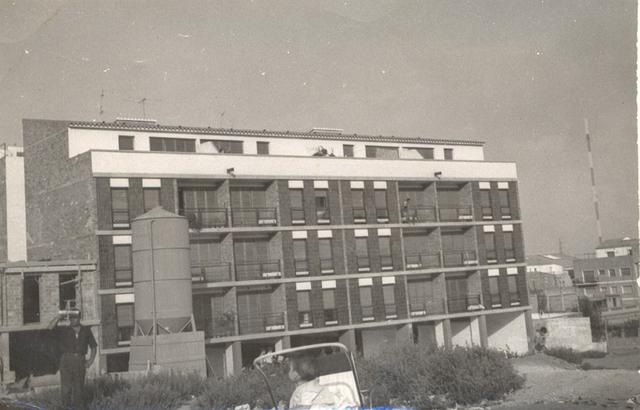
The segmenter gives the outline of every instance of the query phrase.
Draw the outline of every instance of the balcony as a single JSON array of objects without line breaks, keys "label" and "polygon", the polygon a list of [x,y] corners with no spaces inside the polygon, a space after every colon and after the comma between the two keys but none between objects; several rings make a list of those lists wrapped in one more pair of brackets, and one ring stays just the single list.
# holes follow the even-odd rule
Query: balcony
[{"label": "balcony", "polygon": [[401,218],[403,223],[435,222],[437,220],[436,215],[436,211],[435,207],[425,206],[415,206],[417,207],[412,207],[402,210]]},{"label": "balcony", "polygon": [[368,272],[371,270],[370,267],[370,260],[368,256],[362,257],[364,256],[358,256],[357,259],[357,266],[358,272]]},{"label": "balcony", "polygon": [[489,249],[485,251],[485,252],[487,263],[497,263],[498,259],[496,250],[489,250]]},{"label": "balcony", "polygon": [[133,334],[134,328],[133,326],[118,326],[118,345],[126,345],[130,344],[130,341]]},{"label": "balcony", "polygon": [[179,214],[186,217],[188,221],[189,228],[192,229],[198,230],[210,228],[219,228],[228,226],[227,210],[223,208],[183,208],[185,209],[180,209]]},{"label": "balcony", "polygon": [[376,219],[378,223],[385,223],[389,222],[389,212],[387,208],[376,208]]},{"label": "balcony", "polygon": [[306,328],[313,327],[313,319],[312,312],[310,311],[299,311],[298,314],[298,324],[299,328]]},{"label": "balcony", "polygon": [[304,259],[295,259],[294,262],[295,274],[300,276],[309,275],[309,271],[308,262],[306,258]]},{"label": "balcony", "polygon": [[361,306],[361,317],[363,322],[370,321],[374,321],[375,319],[373,306]]},{"label": "balcony", "polygon": [[353,223],[357,224],[362,223],[366,223],[366,210],[365,208],[361,208],[357,207],[359,208],[353,208]]},{"label": "balcony", "polygon": [[306,223],[305,217],[304,208],[291,208],[291,223],[295,225],[302,225]]},{"label": "balcony", "polygon": [[481,216],[483,220],[492,220],[493,218],[493,211],[492,207],[481,207]]},{"label": "balcony", "polygon": [[417,317],[438,314],[444,314],[445,312],[444,299],[438,298],[428,300],[422,299],[410,299],[410,317]]},{"label": "balcony", "polygon": [[239,324],[240,334],[252,334],[270,332],[285,331],[285,315],[284,311],[279,313],[266,313],[254,316],[239,316]]},{"label": "balcony", "polygon": [[433,268],[437,268],[441,267],[440,258],[440,254],[416,254],[414,255],[408,255],[405,257],[406,269],[409,270],[422,269]]},{"label": "balcony", "polygon": [[235,326],[237,315],[231,313],[218,316],[205,323],[205,337],[209,338],[224,337],[232,336],[236,335],[236,330]]},{"label": "balcony", "polygon": [[388,319],[396,319],[398,316],[397,307],[395,303],[391,304],[385,304],[385,318]]},{"label": "balcony", "polygon": [[112,227],[115,229],[130,229],[130,217],[128,209],[112,209]]},{"label": "balcony", "polygon": [[447,301],[449,313],[457,313],[475,310],[485,309],[481,304],[481,299],[479,294],[469,294],[465,296],[455,296],[449,297]]},{"label": "balcony", "polygon": [[317,215],[316,220],[317,224],[330,224],[331,221],[329,209],[325,208],[326,209],[317,209],[316,214]]},{"label": "balcony", "polygon": [[520,296],[518,292],[510,292],[509,295],[510,306],[518,306],[521,304],[521,300]]},{"label": "balcony", "polygon": [[511,208],[509,207],[502,207],[500,208],[501,212],[501,218],[504,219],[512,219],[512,215]]},{"label": "balcony", "polygon": [[231,263],[227,262],[221,262],[219,263],[200,263],[191,265],[191,269],[192,281],[197,282],[208,283],[230,281],[231,279]]},{"label": "balcony", "polygon": [[236,262],[236,280],[240,281],[249,280],[254,280],[278,278],[282,277],[281,264],[280,260],[271,260],[273,261],[261,262]]},{"label": "balcony", "polygon": [[253,227],[258,226],[273,226],[277,225],[277,212],[276,208],[232,208],[231,212],[232,216],[232,222],[233,226],[238,227],[249,226]]},{"label": "balcony", "polygon": [[470,221],[473,219],[472,210],[471,206],[463,207],[454,207],[444,206],[439,208],[440,221],[445,222],[451,222]]},{"label": "balcony", "polygon": [[515,250],[513,249],[506,249],[504,250],[505,254],[505,258],[506,262],[515,262],[516,260]]},{"label": "balcony", "polygon": [[338,324],[337,315],[337,309],[325,309],[323,310],[325,326],[336,325]]},{"label": "balcony", "polygon": [[466,251],[447,251],[443,252],[444,267],[457,267],[466,266],[477,265],[478,263],[476,252],[472,250]]},{"label": "balcony", "polygon": [[394,269],[393,263],[393,259],[391,255],[380,255],[381,270],[384,271],[390,271]]},{"label": "balcony", "polygon": [[320,261],[321,274],[330,274],[334,273],[334,266],[333,259],[331,258],[321,258]]},{"label": "balcony", "polygon": [[574,280],[574,284],[580,286],[591,286],[595,285],[599,283],[599,279],[597,277],[593,276],[587,276],[584,278],[585,279],[576,277]]}]

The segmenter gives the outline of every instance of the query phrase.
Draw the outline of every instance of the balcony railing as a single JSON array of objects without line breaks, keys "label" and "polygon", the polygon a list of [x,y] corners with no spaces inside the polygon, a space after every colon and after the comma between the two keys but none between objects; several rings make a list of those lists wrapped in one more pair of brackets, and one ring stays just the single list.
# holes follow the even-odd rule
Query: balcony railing
[{"label": "balcony railing", "polygon": [[482,219],[486,220],[490,220],[493,219],[493,211],[492,207],[481,207],[481,213]]},{"label": "balcony railing", "polygon": [[515,250],[513,249],[505,249],[504,252],[505,252],[505,256],[506,262],[515,262],[516,260]]},{"label": "balcony railing", "polygon": [[231,280],[231,263],[227,262],[212,263],[204,262],[203,263],[191,264],[191,270],[192,280],[195,282],[202,282],[207,283],[229,281]]},{"label": "balcony railing", "polygon": [[304,328],[313,327],[313,316],[311,311],[299,311],[298,314],[298,325],[300,328]]},{"label": "balcony railing", "polygon": [[416,254],[414,255],[408,255],[405,257],[406,267],[407,270],[421,269],[434,268],[440,268],[440,254]]},{"label": "balcony railing", "polygon": [[359,272],[369,272],[370,270],[370,260],[368,256],[364,257],[362,256],[358,256],[357,259],[357,267]]},{"label": "balcony railing", "polygon": [[205,335],[207,338],[224,337],[232,336],[236,335],[236,329],[235,324],[237,319],[237,315],[233,314],[228,314],[219,316],[210,320],[205,323]]},{"label": "balcony railing", "polygon": [[397,307],[395,303],[391,304],[385,304],[385,318],[388,319],[396,319],[398,316]]},{"label": "balcony railing", "polygon": [[464,312],[472,310],[482,309],[481,304],[481,299],[479,294],[469,294],[465,296],[455,296],[449,297],[447,301],[449,313],[455,313]]},{"label": "balcony railing", "polygon": [[497,254],[496,250],[491,250],[487,249],[485,252],[487,263],[496,263],[497,261]]},{"label": "balcony railing", "polygon": [[183,208],[179,213],[187,218],[190,230],[191,229],[201,230],[200,229],[225,227],[228,226],[227,210],[223,208]]},{"label": "balcony railing", "polygon": [[446,222],[461,221],[470,221],[473,219],[472,212],[472,208],[469,206],[464,207],[460,207],[440,206],[439,211],[440,221]]},{"label": "balcony railing", "polygon": [[388,271],[393,270],[394,266],[393,265],[393,259],[391,255],[380,255],[381,270],[384,271]]},{"label": "balcony railing", "polygon": [[335,272],[334,270],[334,266],[333,259],[331,258],[321,258],[320,261],[321,274],[330,274]]},{"label": "balcony railing", "polygon": [[285,330],[285,315],[283,311],[279,313],[267,313],[256,316],[239,316],[239,324],[240,334],[248,334],[283,331]]},{"label": "balcony railing", "polygon": [[134,327],[132,326],[118,326],[118,344],[129,344],[132,336],[133,335]]},{"label": "balcony railing", "polygon": [[371,321],[375,320],[374,311],[374,310],[373,306],[361,306],[361,315],[362,321]]},{"label": "balcony railing", "polygon": [[494,294],[490,294],[490,297],[491,307],[495,308],[496,307],[501,307],[502,303],[501,299],[501,295],[498,293],[492,293]]},{"label": "balcony railing", "polygon": [[513,306],[520,305],[521,302],[520,295],[518,292],[511,292],[509,293],[509,297],[510,305]]},{"label": "balcony railing", "polygon": [[306,222],[305,217],[304,208],[291,208],[291,218],[292,224],[305,224]]},{"label": "balcony railing", "polygon": [[324,208],[326,209],[317,209],[316,212],[316,216],[317,214],[316,220],[317,224],[329,224],[331,221],[329,208]]},{"label": "balcony railing", "polygon": [[361,208],[357,207],[359,208],[353,208],[353,222],[356,223],[366,223],[366,210],[365,208]]},{"label": "balcony railing", "polygon": [[424,316],[438,314],[444,314],[445,310],[444,303],[444,299],[438,298],[426,300],[424,299],[410,299],[410,316],[413,317]]},{"label": "balcony railing", "polygon": [[324,316],[324,321],[326,326],[339,324],[338,323],[337,314],[337,310],[335,309],[325,309],[323,310]]},{"label": "balcony railing", "polygon": [[250,280],[267,279],[278,278],[282,276],[281,265],[280,260],[271,260],[273,261],[261,262],[236,262],[236,280],[242,281],[243,280]]},{"label": "balcony railing", "polygon": [[306,258],[304,259],[295,259],[294,262],[295,271],[296,275],[309,275],[309,271],[308,262]]},{"label": "balcony railing", "polygon": [[500,208],[501,212],[501,218],[504,219],[512,219],[512,215],[511,208],[509,207],[502,207]]},{"label": "balcony railing", "polygon": [[476,252],[472,250],[467,251],[447,251],[443,252],[444,267],[467,266],[473,265],[477,265],[478,263]]},{"label": "balcony railing", "polygon": [[383,222],[381,223],[389,222],[389,212],[387,208],[386,207],[384,208],[376,208],[376,218],[377,222]]},{"label": "balcony railing", "polygon": [[115,267],[115,283],[116,287],[132,286],[133,282],[133,273],[131,267]]},{"label": "balcony railing", "polygon": [[277,225],[277,212],[276,208],[232,208],[231,212],[232,216],[232,222],[233,226],[272,226]]},{"label": "balcony railing", "polygon": [[126,229],[130,228],[130,217],[128,209],[112,209],[112,224],[113,228],[118,229]]},{"label": "balcony railing", "polygon": [[436,221],[436,211],[435,207],[427,206],[415,206],[417,207],[412,207],[402,210],[402,222],[406,223],[433,222]]},{"label": "balcony railing", "polygon": [[583,279],[583,278],[576,277],[573,282],[577,285],[588,285],[586,286],[598,284],[600,279],[594,276],[588,276]]}]

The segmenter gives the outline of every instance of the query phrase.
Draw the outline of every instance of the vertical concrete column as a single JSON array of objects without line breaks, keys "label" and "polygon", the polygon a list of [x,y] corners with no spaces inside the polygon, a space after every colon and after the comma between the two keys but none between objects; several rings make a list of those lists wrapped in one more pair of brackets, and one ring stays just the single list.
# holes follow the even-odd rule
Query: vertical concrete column
[{"label": "vertical concrete column", "polygon": [[96,271],[84,272],[78,271],[78,283],[79,293],[77,297],[82,310],[83,320],[92,320],[97,319],[100,317],[98,312],[97,273]]},{"label": "vertical concrete column", "polygon": [[18,275],[7,275],[6,280],[6,291],[7,321],[6,325],[11,326],[23,325],[23,289],[22,276]]},{"label": "vertical concrete column", "polygon": [[482,339],[479,321],[479,317],[475,316],[470,318],[470,345],[481,346],[482,344]]},{"label": "vertical concrete column", "polygon": [[486,315],[482,315],[478,317],[478,324],[480,336],[480,345],[485,348],[489,347],[488,344],[488,337],[486,319]]},{"label": "vertical concrete column", "polygon": [[531,315],[531,310],[528,310],[524,312],[525,318],[525,322],[527,334],[528,348],[529,352],[533,351],[533,345],[532,341],[535,334],[535,330],[533,322]]},{"label": "vertical concrete column", "polygon": [[444,344],[445,348],[450,349],[452,348],[452,335],[451,324],[450,319],[444,319],[442,322],[443,328],[444,340]]},{"label": "vertical concrete column", "polygon": [[225,347],[225,377],[231,376],[240,372],[242,368],[242,349],[241,342],[237,341],[229,344]]},{"label": "vertical concrete column", "polygon": [[290,348],[291,347],[291,343],[290,336],[286,335],[277,340],[275,344],[275,351],[278,351]]},{"label": "vertical concrete column", "polygon": [[9,383],[14,381],[14,374],[10,370],[10,355],[9,351],[10,347],[9,342],[9,333],[0,333],[0,363],[2,366],[2,372],[0,375],[0,384],[4,384]]},{"label": "vertical concrete column", "polygon": [[438,347],[442,347],[446,345],[445,338],[444,328],[444,324],[443,321],[438,321],[434,323],[434,328],[436,344]]},{"label": "vertical concrete column", "polygon": [[39,279],[38,282],[40,301],[40,323],[47,323],[59,312],[59,276],[56,274],[42,274]]},{"label": "vertical concrete column", "polygon": [[355,331],[354,329],[350,329],[342,333],[339,337],[339,342],[345,345],[350,351],[355,352],[357,347],[356,346],[355,335]]}]

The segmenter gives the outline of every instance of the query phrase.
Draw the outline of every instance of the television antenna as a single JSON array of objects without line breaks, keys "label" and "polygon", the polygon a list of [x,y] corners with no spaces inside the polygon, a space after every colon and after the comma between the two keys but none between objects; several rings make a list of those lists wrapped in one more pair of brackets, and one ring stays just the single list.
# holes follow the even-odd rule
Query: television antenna
[{"label": "television antenna", "polygon": [[161,99],[157,99],[151,98],[143,97],[137,100],[128,99],[124,99],[124,101],[133,102],[140,105],[141,107],[142,114],[142,118],[146,118],[146,103],[149,102],[158,101],[162,101]]}]

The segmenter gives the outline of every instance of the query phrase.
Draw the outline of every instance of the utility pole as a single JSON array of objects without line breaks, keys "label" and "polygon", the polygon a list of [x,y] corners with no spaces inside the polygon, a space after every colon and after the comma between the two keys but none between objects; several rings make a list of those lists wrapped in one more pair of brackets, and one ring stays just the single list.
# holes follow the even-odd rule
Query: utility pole
[{"label": "utility pole", "polygon": [[591,140],[589,130],[588,121],[585,117],[584,121],[586,138],[590,170],[590,174],[593,200],[596,219],[597,230],[598,238],[598,243],[601,244],[602,242],[602,231],[600,219],[599,206],[596,185],[594,167],[591,145]]}]

